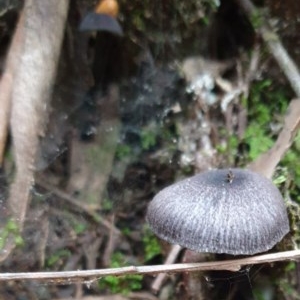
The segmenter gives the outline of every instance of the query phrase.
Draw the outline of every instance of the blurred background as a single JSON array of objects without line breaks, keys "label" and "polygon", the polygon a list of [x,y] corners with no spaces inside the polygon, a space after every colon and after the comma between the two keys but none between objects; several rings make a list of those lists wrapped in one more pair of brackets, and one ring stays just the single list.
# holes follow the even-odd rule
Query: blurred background
[{"label": "blurred background", "polygon": [[[157,238],[148,229],[145,219],[147,204],[159,190],[175,181],[208,169],[226,167],[244,167],[272,146],[282,128],[285,112],[294,94],[288,82],[256,31],[255,21],[250,20],[235,0],[194,0],[190,1],[168,0],[139,1],[135,0],[71,0],[61,53],[50,106],[46,134],[41,136],[31,203],[27,215],[23,233],[18,236],[19,245],[0,267],[1,272],[22,272],[96,269],[110,267],[162,264],[173,247]],[[147,300],[188,299],[285,300],[300,299],[300,269],[297,261],[246,267],[238,273],[220,272],[167,275],[157,288],[153,288],[154,277],[135,275],[102,278],[92,284],[48,285],[31,282],[9,282],[0,286],[0,299],[69,299],[102,300],[143,299]],[[253,2],[269,21],[293,59],[299,66],[300,3],[291,0],[283,1],[260,0]],[[299,245],[300,136],[297,135],[293,144],[276,169],[274,181],[289,201],[294,245]],[[2,72],[9,46],[24,2],[16,0],[0,0],[0,71]],[[10,137],[8,137],[3,165],[1,169],[1,203],[4,207],[14,168]],[[211,260],[224,258],[181,250],[174,262]],[[286,250],[292,248],[282,243],[276,250]]]}]

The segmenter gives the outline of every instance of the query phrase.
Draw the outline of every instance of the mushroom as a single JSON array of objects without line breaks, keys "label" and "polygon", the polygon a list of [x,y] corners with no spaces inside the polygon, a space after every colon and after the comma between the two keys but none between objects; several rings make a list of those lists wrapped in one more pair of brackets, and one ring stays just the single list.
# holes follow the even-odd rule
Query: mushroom
[{"label": "mushroom", "polygon": [[106,31],[116,35],[123,36],[123,31],[119,23],[116,18],[118,17],[119,7],[117,1],[113,0],[101,0],[97,5],[94,10],[95,11],[90,12],[85,16],[80,24],[79,29],[81,31],[93,31],[91,30],[100,31]]},{"label": "mushroom", "polygon": [[159,237],[171,243],[199,252],[222,253],[237,255],[251,255],[269,250],[289,232],[289,223],[286,208],[280,192],[272,182],[266,178],[249,170],[235,169],[228,170],[222,169],[208,171],[178,182],[160,191],[149,204],[146,217],[152,231]]},{"label": "mushroom", "polygon": [[116,19],[110,16],[105,14],[101,14],[93,12],[89,12],[84,18],[81,23],[79,29],[81,31],[89,31],[93,30],[100,31],[105,31],[121,36],[124,34],[120,25]]}]

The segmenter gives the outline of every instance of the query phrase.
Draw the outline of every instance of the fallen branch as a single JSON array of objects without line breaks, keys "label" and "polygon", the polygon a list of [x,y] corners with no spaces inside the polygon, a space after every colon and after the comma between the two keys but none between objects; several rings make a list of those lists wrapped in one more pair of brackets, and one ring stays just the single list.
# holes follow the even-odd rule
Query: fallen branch
[{"label": "fallen branch", "polygon": [[[258,157],[255,161],[249,164],[248,168],[261,174],[269,178],[271,178],[278,164],[291,145],[300,125],[300,108],[299,99],[296,99],[291,102],[287,110],[287,113],[284,122],[284,126],[272,148]],[[289,81],[291,86],[296,94],[298,98],[300,98],[300,76],[298,68],[283,46],[278,36],[272,31],[270,26],[264,18],[258,14],[259,12],[250,0],[238,0],[239,4],[248,15],[252,19],[257,21],[257,17],[259,17],[260,24],[256,27],[268,47],[270,52],[273,56]]]},{"label": "fallen branch", "polygon": [[13,88],[13,84],[15,76],[15,72],[18,66],[23,45],[24,25],[24,16],[25,15],[21,14],[10,47],[9,52],[6,59],[4,72],[3,72],[0,83],[0,166],[2,166],[4,158],[4,154],[6,145],[11,107],[11,97]]},{"label": "fallen branch", "polygon": [[[178,245],[173,245],[169,254],[165,262],[165,264],[173,264],[174,262],[177,258],[179,254],[182,249],[182,247]],[[155,279],[152,284],[150,289],[156,293],[159,291],[165,279],[167,274],[165,273],[160,273]]]},{"label": "fallen branch", "polygon": [[241,266],[277,262],[277,261],[296,260],[300,260],[300,250],[295,250],[289,251],[268,254],[264,254],[245,258],[229,260],[197,263],[189,263],[165,265],[143,266],[132,266],[117,268],[113,268],[93,270],[50,272],[35,272],[13,273],[0,273],[0,282],[7,281],[33,280],[45,283],[70,284],[77,282],[88,284],[90,284],[94,281],[101,279],[103,277],[111,275],[116,276],[130,275],[134,274],[145,275],[163,273],[173,273],[188,272],[205,271],[226,270],[234,272],[238,271],[243,267]]},{"label": "fallen branch", "polygon": [[264,41],[267,45],[270,52],[273,56],[289,81],[293,90],[300,99],[300,76],[299,71],[296,65],[283,46],[279,38],[276,33],[272,31],[267,21],[257,14],[259,13],[258,9],[254,6],[250,0],[238,0],[239,5],[243,8],[245,12],[249,15],[250,19],[257,20],[258,15],[260,17],[260,25],[255,24],[262,37]]},{"label": "fallen branch", "polygon": [[35,181],[39,186],[45,189],[50,192],[54,195],[58,197],[60,199],[56,199],[56,201],[64,201],[70,205],[70,209],[73,211],[78,212],[88,217],[97,224],[101,225],[104,227],[108,230],[112,230],[116,234],[120,234],[120,230],[117,228],[112,224],[103,218],[97,211],[90,208],[89,206],[82,202],[78,201],[78,200],[67,193],[48,183],[47,182],[37,178]]},{"label": "fallen branch", "polygon": [[292,144],[295,137],[299,129],[300,125],[300,103],[299,99],[295,99],[290,102],[288,107],[284,122],[283,127],[277,139],[272,148],[259,156],[258,158],[248,165],[248,168],[265,176],[271,179],[276,167],[284,155],[289,149]]}]

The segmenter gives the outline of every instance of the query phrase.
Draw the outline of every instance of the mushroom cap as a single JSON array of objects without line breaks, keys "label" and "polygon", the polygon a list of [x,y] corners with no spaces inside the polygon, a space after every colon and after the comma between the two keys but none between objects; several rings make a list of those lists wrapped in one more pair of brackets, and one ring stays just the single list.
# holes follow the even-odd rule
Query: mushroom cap
[{"label": "mushroom cap", "polygon": [[146,217],[152,231],[159,237],[171,243],[180,245],[186,248],[199,252],[222,253],[237,255],[250,255],[269,250],[289,232],[289,223],[286,208],[280,192],[270,180],[254,172],[240,169],[223,169],[208,171],[178,182],[160,191],[149,204]]},{"label": "mushroom cap", "polygon": [[113,17],[110,16],[110,15],[93,12],[89,12],[83,19],[80,24],[79,29],[81,31],[90,31],[94,30],[99,31],[105,31],[121,36],[123,35],[123,31],[120,25],[117,20]]},{"label": "mushroom cap", "polygon": [[95,12],[99,14],[101,14],[100,13],[109,15],[116,18],[118,16],[119,10],[119,6],[117,1],[115,0],[100,0],[95,9]]}]

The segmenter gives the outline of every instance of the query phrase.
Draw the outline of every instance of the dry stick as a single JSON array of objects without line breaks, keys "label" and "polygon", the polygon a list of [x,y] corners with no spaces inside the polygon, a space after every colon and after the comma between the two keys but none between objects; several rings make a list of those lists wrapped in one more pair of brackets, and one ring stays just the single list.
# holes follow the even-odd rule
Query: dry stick
[{"label": "dry stick", "polygon": [[108,230],[112,230],[116,234],[120,234],[120,230],[108,221],[103,218],[99,213],[95,211],[90,209],[88,206],[71,196],[67,193],[42,180],[36,179],[36,183],[40,186],[46,189],[58,197],[62,200],[65,201],[71,205],[71,209],[83,213],[89,217],[96,223],[101,225],[107,229]]},{"label": "dry stick", "polygon": [[74,299],[74,297],[60,298],[56,298],[52,300],[75,300],[73,299],[80,300],[159,300],[157,297],[147,292],[131,292],[131,293],[124,295],[119,294],[109,295],[101,295],[103,296],[96,295],[94,296],[90,295],[79,297],[76,294]]},{"label": "dry stick", "polygon": [[[267,45],[271,53],[274,57],[288,79],[292,87],[298,98],[300,98],[300,76],[299,71],[296,65],[288,54],[280,41],[278,36],[271,30],[269,25],[266,20],[264,20],[261,16],[259,20],[263,23],[257,27],[263,39]],[[239,4],[249,16],[257,19],[258,15],[258,11],[255,7],[250,0],[238,0]]]},{"label": "dry stick", "polygon": [[6,143],[7,135],[11,106],[11,96],[13,88],[13,83],[15,75],[15,71],[18,65],[21,51],[22,49],[24,25],[24,17],[21,13],[12,41],[5,64],[5,68],[0,83],[0,167],[3,163],[3,159]]},{"label": "dry stick", "polygon": [[300,260],[300,250],[289,251],[260,255],[239,259],[197,263],[172,264],[168,265],[140,266],[132,266],[117,268],[113,268],[93,270],[73,271],[49,272],[34,272],[12,273],[0,273],[0,282],[7,281],[33,280],[45,283],[68,284],[79,282],[87,284],[91,284],[93,281],[98,280],[105,276],[119,276],[136,274],[143,275],[151,275],[161,273],[173,273],[188,272],[205,271],[226,270],[234,272],[238,271],[243,267],[241,266],[277,262],[277,261],[296,260]]},{"label": "dry stick", "polygon": [[[171,264],[175,262],[179,254],[182,249],[182,247],[178,245],[173,245],[165,262],[165,264]],[[155,293],[159,291],[162,284],[165,279],[167,274],[165,273],[160,273],[155,279],[152,284],[151,286],[151,290],[155,292]]]},{"label": "dry stick", "polygon": [[[249,96],[250,85],[251,83],[254,79],[258,68],[260,55],[260,48],[259,44],[256,44],[252,52],[249,67],[244,77],[244,83],[239,83],[240,86],[244,85],[243,86],[242,91],[243,89],[243,97],[247,99]],[[237,105],[239,106],[238,110],[237,121],[237,136],[241,141],[244,136],[244,135],[247,125],[248,120],[247,119],[247,108],[240,103]]]},{"label": "dry stick", "polygon": [[[47,116],[47,104],[50,97],[55,77],[56,69],[63,37],[68,8],[69,0],[49,0],[45,1],[35,0],[26,0],[23,12],[24,16],[24,21],[22,42],[22,50],[20,54],[18,66],[16,66],[15,75],[13,84],[11,110],[11,128],[13,140],[14,152],[16,167],[16,175],[13,183],[10,187],[8,203],[12,216],[22,232],[22,230],[30,198],[30,193],[34,178],[34,168],[39,139],[43,132],[43,124]],[[0,254],[0,261],[3,261],[10,253],[15,246],[14,237],[10,236]]]},{"label": "dry stick", "polygon": [[287,113],[285,118],[283,127],[275,143],[271,149],[261,155],[254,161],[248,165],[248,168],[252,170],[260,173],[268,178],[272,178],[274,172],[277,165],[280,161],[283,156],[290,147],[295,137],[300,126],[300,103],[299,99],[292,100],[287,109]]},{"label": "dry stick", "polygon": [[108,233],[108,240],[101,259],[104,267],[107,267],[111,265],[111,257],[113,252],[114,252],[116,244],[117,244],[117,237],[114,233],[114,229],[115,215],[113,214],[110,219],[111,219],[110,224],[111,222],[111,228]]},{"label": "dry stick", "polygon": [[[278,163],[291,145],[299,127],[299,106],[297,102],[298,100],[293,100],[290,104],[287,111],[287,117],[286,115],[284,126],[273,147],[268,151],[260,156],[248,166],[251,169],[260,173],[269,178],[271,178]],[[262,16],[259,20],[263,23],[258,28],[265,42],[268,46],[271,53],[274,57],[288,79],[294,91],[300,100],[300,75],[297,67],[281,43],[278,36],[271,30],[267,21],[262,19]],[[254,18],[258,16],[258,11],[250,0],[238,0],[240,5],[249,16]]]}]

